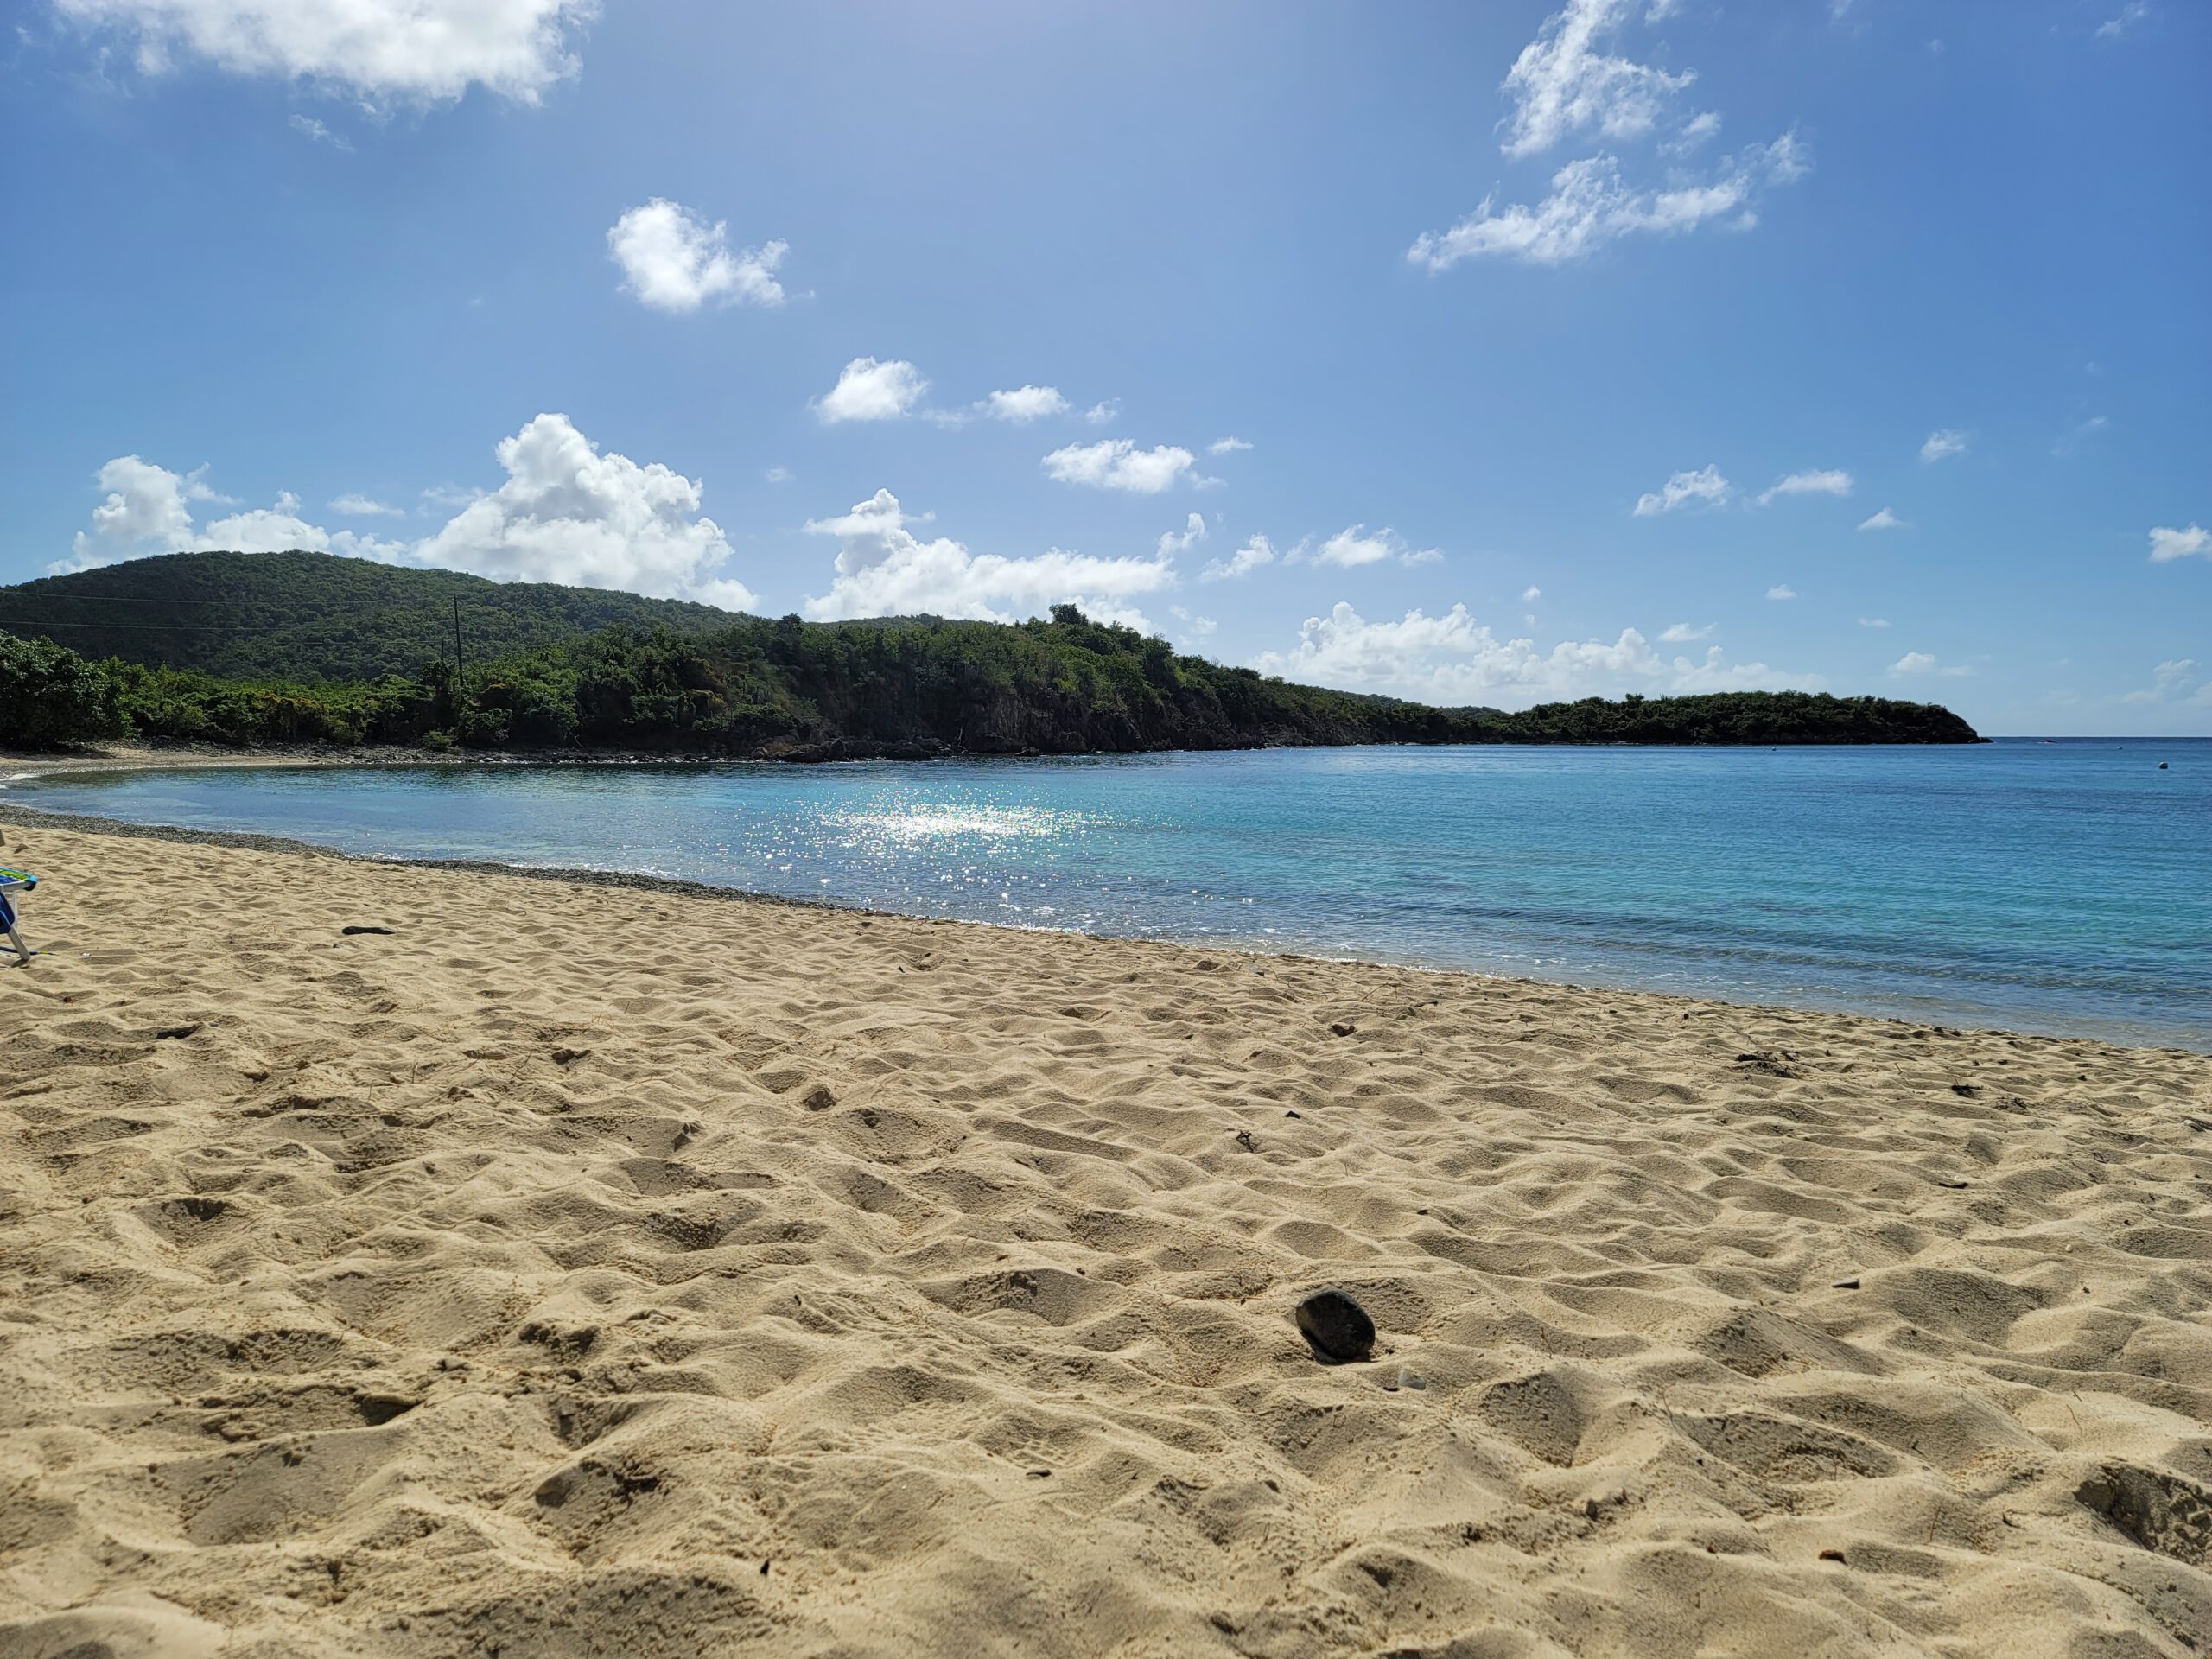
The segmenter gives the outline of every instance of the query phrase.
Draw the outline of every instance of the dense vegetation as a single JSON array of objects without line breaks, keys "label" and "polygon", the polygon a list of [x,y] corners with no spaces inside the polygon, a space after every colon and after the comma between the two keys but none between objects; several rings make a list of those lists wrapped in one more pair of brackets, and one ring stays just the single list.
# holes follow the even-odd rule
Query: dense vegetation
[{"label": "dense vegetation", "polygon": [[461,603],[467,655],[485,660],[558,644],[616,625],[696,635],[729,626],[736,615],[706,605],[543,583],[505,584],[457,572],[410,569],[305,551],[254,555],[213,551],[161,556],[0,588],[0,629],[50,639],[86,656],[204,671],[222,677],[287,681],[353,681],[418,672],[423,664],[454,656],[454,601]]},{"label": "dense vegetation", "polygon": [[48,746],[125,736],[235,744],[400,745],[532,753],[819,759],[971,753],[1071,753],[1369,742],[1824,743],[1974,741],[1972,728],[1941,707],[1874,699],[1765,692],[1549,704],[1516,714],[1484,709],[1447,709],[1296,684],[1173,653],[1165,641],[1089,620],[1068,606],[1047,620],[1012,626],[918,619],[825,624],[741,617],[708,634],[620,627],[470,664],[465,676],[436,660],[369,679],[225,679],[199,671],[111,658],[92,664],[60,644],[0,635],[0,744]]}]

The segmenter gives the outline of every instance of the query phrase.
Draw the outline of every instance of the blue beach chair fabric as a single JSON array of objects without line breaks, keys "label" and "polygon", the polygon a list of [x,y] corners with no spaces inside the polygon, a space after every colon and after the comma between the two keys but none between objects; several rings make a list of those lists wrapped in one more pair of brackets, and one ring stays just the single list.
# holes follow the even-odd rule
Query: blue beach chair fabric
[{"label": "blue beach chair fabric", "polygon": [[16,891],[29,891],[36,887],[39,879],[35,874],[14,868],[0,867],[0,931],[3,931],[21,961],[29,961],[33,953],[24,944],[17,931],[17,912],[11,895]]}]

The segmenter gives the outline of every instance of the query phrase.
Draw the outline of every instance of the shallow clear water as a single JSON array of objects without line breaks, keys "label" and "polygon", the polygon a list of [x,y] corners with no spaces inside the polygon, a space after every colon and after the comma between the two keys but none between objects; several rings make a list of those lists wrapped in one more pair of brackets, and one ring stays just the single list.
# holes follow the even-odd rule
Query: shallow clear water
[{"label": "shallow clear water", "polygon": [[24,804],[150,823],[253,830],[360,851],[632,871],[931,916],[1243,945],[1812,1007],[2212,1047],[2212,740],[2126,740],[1948,747],[1751,750],[1552,747],[1379,748],[820,766],[210,771],[86,775],[10,786]]}]

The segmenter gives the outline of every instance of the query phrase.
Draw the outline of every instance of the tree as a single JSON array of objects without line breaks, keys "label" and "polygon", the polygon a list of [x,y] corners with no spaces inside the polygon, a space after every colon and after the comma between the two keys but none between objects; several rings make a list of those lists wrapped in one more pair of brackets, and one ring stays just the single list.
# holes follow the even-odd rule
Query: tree
[{"label": "tree", "polygon": [[126,728],[118,710],[116,686],[102,671],[69,649],[46,640],[26,640],[0,632],[0,745],[46,748],[124,735]]}]

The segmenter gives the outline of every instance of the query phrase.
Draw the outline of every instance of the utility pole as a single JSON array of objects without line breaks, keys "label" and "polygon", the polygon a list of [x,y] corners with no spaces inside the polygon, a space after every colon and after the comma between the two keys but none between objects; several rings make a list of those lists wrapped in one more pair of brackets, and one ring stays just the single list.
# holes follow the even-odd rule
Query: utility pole
[{"label": "utility pole", "polygon": [[456,717],[465,700],[465,657],[459,600],[456,594],[453,601],[455,659],[456,666],[455,691]]}]

